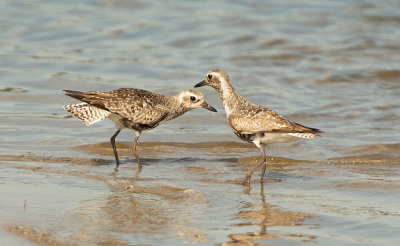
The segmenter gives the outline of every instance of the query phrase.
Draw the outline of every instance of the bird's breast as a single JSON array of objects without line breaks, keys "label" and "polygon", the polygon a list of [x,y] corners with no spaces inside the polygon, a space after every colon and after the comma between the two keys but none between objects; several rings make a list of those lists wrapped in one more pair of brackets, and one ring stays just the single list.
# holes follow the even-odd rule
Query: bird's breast
[{"label": "bird's breast", "polygon": [[238,131],[233,130],[236,136],[237,136],[242,140],[247,142],[251,142],[249,143],[253,142],[256,136],[256,134],[244,134]]}]

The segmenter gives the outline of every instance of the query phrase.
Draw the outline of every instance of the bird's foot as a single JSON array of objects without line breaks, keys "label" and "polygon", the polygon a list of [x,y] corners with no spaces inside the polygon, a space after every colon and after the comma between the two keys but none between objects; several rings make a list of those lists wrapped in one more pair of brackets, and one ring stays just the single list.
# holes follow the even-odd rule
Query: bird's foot
[{"label": "bird's foot", "polygon": [[246,176],[244,180],[241,184],[245,186],[250,186],[250,182],[251,176],[247,175]]}]

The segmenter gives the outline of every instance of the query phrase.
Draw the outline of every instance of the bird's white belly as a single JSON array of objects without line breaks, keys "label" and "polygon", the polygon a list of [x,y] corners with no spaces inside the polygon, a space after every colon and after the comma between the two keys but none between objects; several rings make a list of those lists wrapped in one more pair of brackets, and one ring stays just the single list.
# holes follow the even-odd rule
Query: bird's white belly
[{"label": "bird's white belly", "polygon": [[108,118],[114,122],[116,126],[117,129],[121,129],[125,128],[123,124],[122,125],[121,121],[123,118],[123,117],[117,114],[111,113],[113,114],[110,114]]},{"label": "bird's white belly", "polygon": [[254,140],[254,141],[258,141],[262,144],[278,143],[285,142],[293,141],[297,139],[299,139],[298,138],[285,133],[264,133],[264,134],[256,136]]}]

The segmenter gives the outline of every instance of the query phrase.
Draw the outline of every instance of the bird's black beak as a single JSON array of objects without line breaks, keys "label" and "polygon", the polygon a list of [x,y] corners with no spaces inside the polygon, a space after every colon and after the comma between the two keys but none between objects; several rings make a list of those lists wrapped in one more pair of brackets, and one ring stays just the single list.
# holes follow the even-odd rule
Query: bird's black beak
[{"label": "bird's black beak", "polygon": [[208,104],[204,101],[202,105],[201,103],[201,107],[209,110],[213,112],[217,112],[217,110],[213,107]]},{"label": "bird's black beak", "polygon": [[194,86],[195,88],[205,86],[207,85],[205,80],[202,81],[198,83]]}]

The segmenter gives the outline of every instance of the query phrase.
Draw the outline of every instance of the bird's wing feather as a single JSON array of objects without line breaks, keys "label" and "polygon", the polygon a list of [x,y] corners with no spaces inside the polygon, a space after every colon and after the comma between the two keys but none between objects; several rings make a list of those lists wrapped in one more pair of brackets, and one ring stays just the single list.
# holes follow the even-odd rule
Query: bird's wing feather
[{"label": "bird's wing feather", "polygon": [[131,88],[123,88],[107,92],[96,92],[90,91],[84,92],[79,96],[69,95],[94,106],[110,111],[110,112],[117,114],[133,122],[138,122],[136,123],[151,125],[166,118],[169,110],[163,103],[167,97],[162,95],[143,90]]},{"label": "bird's wing feather", "polygon": [[[136,89],[120,89],[110,92],[115,95],[111,98],[115,99],[109,101],[106,106],[111,112],[117,113],[126,118],[134,122],[137,122],[143,124],[148,124],[150,125],[160,121],[166,118],[170,110],[165,104],[165,100],[168,98],[165,96],[147,91]],[[124,100],[120,100],[121,97]]]},{"label": "bird's wing feather", "polygon": [[240,132],[244,134],[250,134],[258,132],[271,133],[297,133],[314,132],[318,129],[309,128],[293,122],[287,120],[282,117],[274,111],[260,106],[257,110],[251,111],[244,111],[237,114],[233,113],[228,116],[228,121],[232,128],[236,131]]}]

